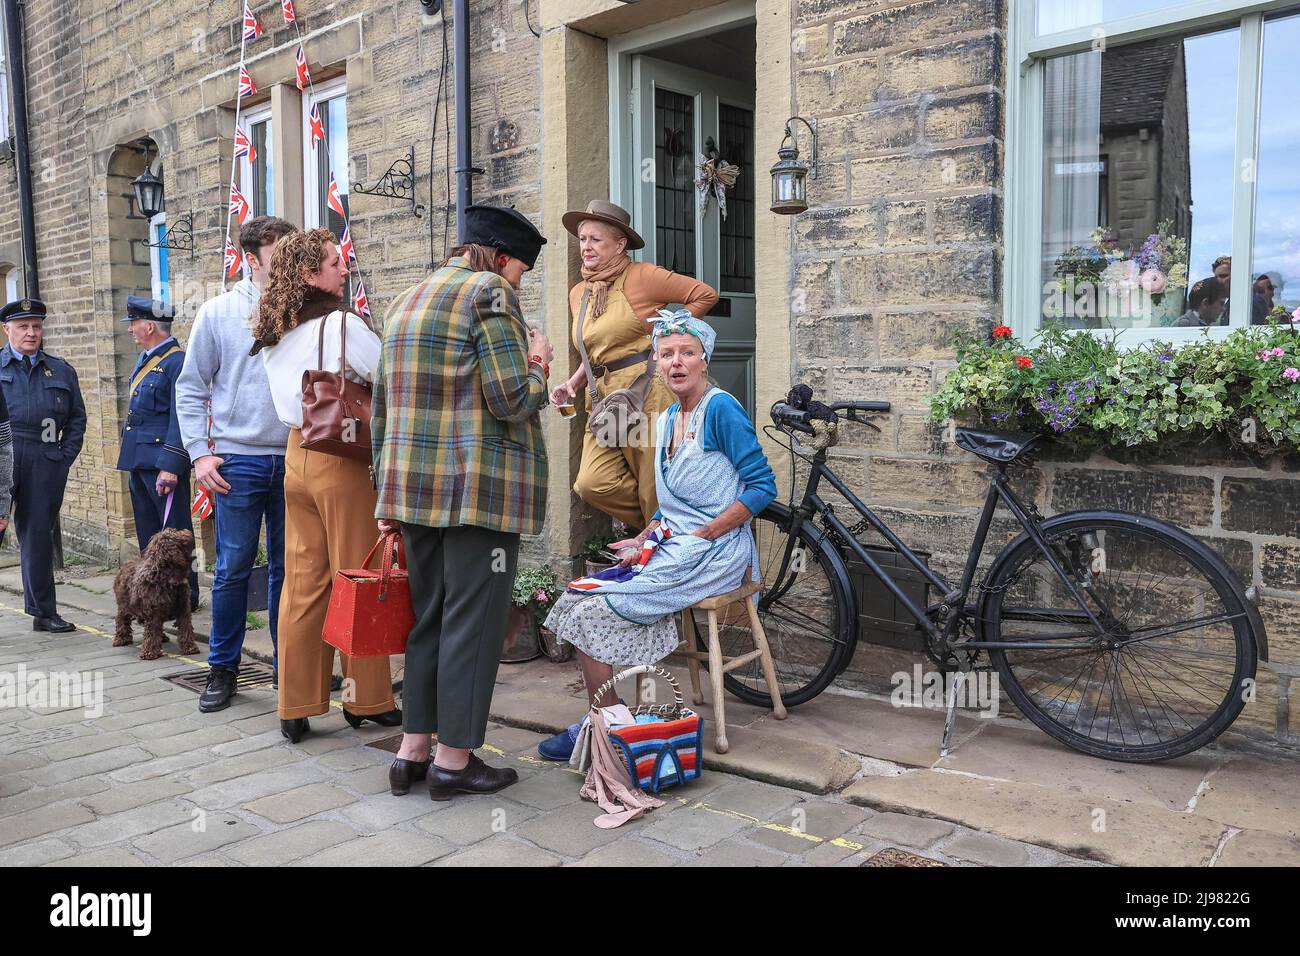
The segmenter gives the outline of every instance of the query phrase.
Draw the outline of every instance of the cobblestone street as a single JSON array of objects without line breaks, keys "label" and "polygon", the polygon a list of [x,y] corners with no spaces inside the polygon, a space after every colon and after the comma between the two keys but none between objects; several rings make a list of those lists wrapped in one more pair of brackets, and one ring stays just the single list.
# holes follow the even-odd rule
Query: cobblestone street
[{"label": "cobblestone street", "polygon": [[163,679],[202,664],[174,654],[154,662],[139,661],[137,648],[110,648],[111,620],[78,613],[79,630],[66,636],[32,632],[30,620],[8,595],[0,607],[0,671],[48,674],[74,671],[102,676],[102,714],[88,716],[83,708],[0,708],[0,865],[437,865],[628,865],[858,866],[890,847],[953,865],[1060,865],[1078,862],[1051,850],[987,835],[937,820],[869,809],[710,770],[697,782],[665,793],[666,806],[617,830],[600,830],[591,823],[600,810],[578,798],[583,776],[535,757],[539,734],[494,723],[481,756],[518,769],[521,781],[499,794],[432,803],[419,784],[405,798],[389,795],[386,776],[391,754],[371,745],[396,731],[367,724],[361,732],[347,728],[338,709],[312,723],[312,732],[296,747],[280,736],[272,689],[242,689],[226,712],[201,716],[195,693]]}]

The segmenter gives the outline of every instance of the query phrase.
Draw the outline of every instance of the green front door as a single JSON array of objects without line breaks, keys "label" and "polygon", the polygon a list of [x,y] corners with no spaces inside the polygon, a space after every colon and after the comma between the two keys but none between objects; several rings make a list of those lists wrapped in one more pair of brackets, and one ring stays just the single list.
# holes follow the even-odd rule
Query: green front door
[{"label": "green front door", "polygon": [[[755,400],[754,195],[753,94],[740,83],[638,54],[632,58],[632,147],[624,181],[634,182],[632,217],[647,246],[636,257],[702,280],[719,291],[720,300],[707,319],[719,334],[710,370],[714,382],[734,395],[753,417]],[[704,153],[740,167],[739,177],[726,194],[727,214],[725,220],[713,194],[704,204],[696,187],[697,167]]]}]

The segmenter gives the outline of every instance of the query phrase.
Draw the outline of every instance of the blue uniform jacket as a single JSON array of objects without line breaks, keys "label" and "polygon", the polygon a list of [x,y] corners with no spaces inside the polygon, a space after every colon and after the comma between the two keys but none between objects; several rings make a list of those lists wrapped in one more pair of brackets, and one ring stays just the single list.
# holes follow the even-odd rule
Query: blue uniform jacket
[{"label": "blue uniform jacket", "polygon": [[[179,351],[163,359],[132,392],[126,422],[123,429],[117,469],[125,471],[140,470],[159,470],[171,472],[179,476],[187,473],[191,463],[182,441],[176,412],[175,384],[184,363],[184,353]],[[157,354],[165,353],[178,343],[170,336],[157,350]],[[138,361],[131,378],[143,367],[145,361]]]},{"label": "blue uniform jacket", "polygon": [[[85,408],[76,373],[69,363],[40,349],[35,355],[35,369],[27,372],[19,355],[7,344],[0,348],[0,384],[9,413],[15,442],[40,442],[45,445],[45,458],[61,461],[70,467],[82,448],[87,420]],[[54,424],[53,437],[47,432],[49,422]]]}]

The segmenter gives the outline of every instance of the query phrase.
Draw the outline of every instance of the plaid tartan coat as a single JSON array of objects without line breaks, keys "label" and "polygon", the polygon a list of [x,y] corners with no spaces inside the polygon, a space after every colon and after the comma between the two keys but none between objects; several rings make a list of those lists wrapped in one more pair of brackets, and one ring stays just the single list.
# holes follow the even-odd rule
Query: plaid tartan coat
[{"label": "plaid tartan coat", "polygon": [[498,274],[472,271],[467,260],[459,256],[402,295],[387,314],[373,400],[372,440],[378,500],[375,517],[434,527],[472,525],[505,532],[536,534],[541,530],[545,513],[547,461],[538,411],[549,399],[542,368],[529,364],[527,332],[515,291]]}]

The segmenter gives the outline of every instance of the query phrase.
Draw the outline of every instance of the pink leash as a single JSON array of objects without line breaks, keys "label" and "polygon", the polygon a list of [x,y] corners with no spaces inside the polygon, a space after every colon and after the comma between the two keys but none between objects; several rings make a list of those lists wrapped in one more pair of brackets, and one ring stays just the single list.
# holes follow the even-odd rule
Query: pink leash
[{"label": "pink leash", "polygon": [[166,499],[163,523],[163,528],[167,527],[167,523],[169,518],[172,507],[174,495],[174,488],[168,492]]}]

